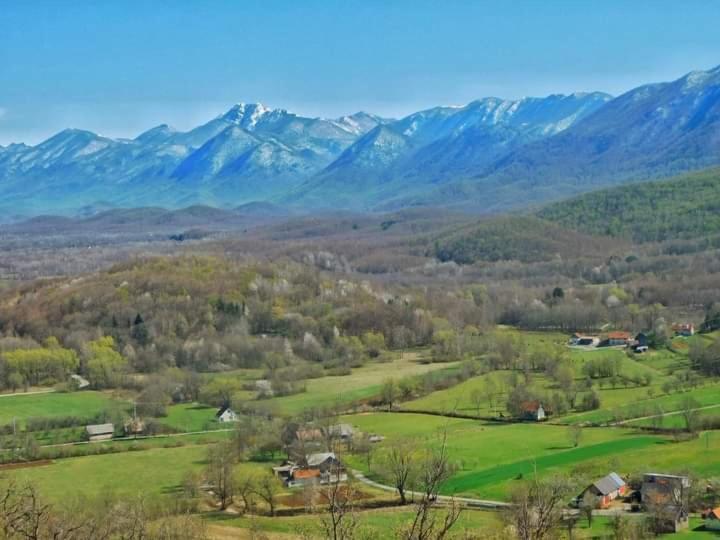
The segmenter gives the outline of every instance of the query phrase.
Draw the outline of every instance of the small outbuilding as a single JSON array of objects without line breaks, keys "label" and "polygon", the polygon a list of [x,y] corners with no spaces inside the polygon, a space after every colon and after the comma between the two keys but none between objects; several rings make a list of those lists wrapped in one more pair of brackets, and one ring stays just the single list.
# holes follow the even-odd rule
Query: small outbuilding
[{"label": "small outbuilding", "polygon": [[114,431],[114,425],[111,423],[104,423],[106,424],[88,425],[86,427],[86,431],[89,441],[94,442],[113,439]]},{"label": "small outbuilding", "polygon": [[238,421],[238,416],[233,410],[226,406],[219,408],[216,414],[216,418],[218,421],[223,423],[228,422],[234,422]]},{"label": "small outbuilding", "polygon": [[529,401],[521,403],[522,418],[526,420],[541,421],[546,419],[546,411],[541,403],[536,400]]},{"label": "small outbuilding", "polygon": [[607,508],[614,499],[626,495],[628,488],[626,483],[617,473],[613,472],[600,479],[587,487],[580,497],[585,500],[591,499],[595,502],[594,506],[603,509]]},{"label": "small outbuilding", "polygon": [[351,441],[353,437],[355,432],[354,428],[349,424],[344,423],[335,425],[329,427],[328,430],[330,437],[346,442]]}]

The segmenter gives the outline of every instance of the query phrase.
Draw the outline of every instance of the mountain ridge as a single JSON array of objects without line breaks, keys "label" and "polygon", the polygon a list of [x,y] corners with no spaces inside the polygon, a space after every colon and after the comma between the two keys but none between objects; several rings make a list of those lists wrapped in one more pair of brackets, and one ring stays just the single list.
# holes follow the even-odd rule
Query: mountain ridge
[{"label": "mountain ridge", "polygon": [[179,131],[164,123],[151,128],[131,139],[112,139],[81,129],[66,129],[34,146],[13,144],[0,148],[0,210],[30,216],[49,212],[71,214],[82,208],[102,204],[124,207],[157,205],[174,208],[197,204],[231,207],[258,200],[306,209],[327,208],[386,211],[405,207],[447,204],[488,212],[525,206],[619,183],[657,178],[720,164],[720,66],[706,71],[693,71],[674,81],[642,85],[614,98],[598,91],[512,100],[491,97],[475,100],[463,106],[433,107],[393,120],[362,112],[333,119],[304,117],[283,109],[271,109],[260,103],[239,103],[194,129]]}]

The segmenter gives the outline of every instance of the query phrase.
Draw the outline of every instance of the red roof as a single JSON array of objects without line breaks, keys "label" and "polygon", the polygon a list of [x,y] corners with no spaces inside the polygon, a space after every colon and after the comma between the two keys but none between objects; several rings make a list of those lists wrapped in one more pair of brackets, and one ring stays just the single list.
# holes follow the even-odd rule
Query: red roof
[{"label": "red roof", "polygon": [[673,330],[678,331],[683,331],[683,330],[687,331],[692,330],[694,329],[694,325],[691,323],[676,323],[672,325]]},{"label": "red roof", "polygon": [[321,473],[319,469],[301,469],[293,472],[293,479],[303,479],[319,477]]},{"label": "red roof", "polygon": [[527,412],[536,413],[540,406],[540,402],[536,400],[532,401],[528,401],[521,403],[521,407],[523,411]]},{"label": "red roof", "polygon": [[626,340],[631,338],[631,334],[629,332],[621,331],[614,331],[616,332],[612,332],[608,333],[608,337],[609,339],[620,340]]},{"label": "red roof", "polygon": [[718,507],[714,509],[709,511],[708,514],[708,518],[720,519],[720,507]]}]

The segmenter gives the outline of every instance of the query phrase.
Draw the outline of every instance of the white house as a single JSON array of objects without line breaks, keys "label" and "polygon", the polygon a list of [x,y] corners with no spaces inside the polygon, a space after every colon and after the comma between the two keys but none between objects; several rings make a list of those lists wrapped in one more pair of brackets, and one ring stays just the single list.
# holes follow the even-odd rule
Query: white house
[{"label": "white house", "polygon": [[234,422],[238,421],[238,417],[236,413],[228,407],[224,406],[216,412],[216,417],[219,422]]}]

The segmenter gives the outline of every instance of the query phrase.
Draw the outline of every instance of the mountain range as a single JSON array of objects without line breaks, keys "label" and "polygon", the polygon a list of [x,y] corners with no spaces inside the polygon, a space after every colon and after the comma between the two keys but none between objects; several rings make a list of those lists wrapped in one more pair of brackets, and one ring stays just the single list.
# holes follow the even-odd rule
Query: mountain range
[{"label": "mountain range", "polygon": [[486,212],[529,205],[615,184],[661,177],[720,163],[720,68],[693,72],[673,82],[644,85],[617,97],[598,92],[510,100],[483,98],[461,107],[435,107],[395,120],[362,112],[334,119],[302,117],[282,109],[269,109],[260,104],[239,104],[204,124],[185,132],[161,124],[132,139],[113,139],[80,129],[66,129],[38,145],[13,144],[0,148],[0,210],[6,215],[85,214],[116,207],[158,206],[177,208],[200,203],[229,208],[253,201],[269,201],[287,207],[368,210],[388,210],[410,206],[448,204]]}]

